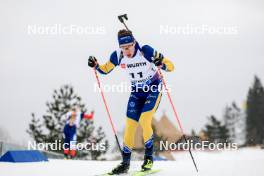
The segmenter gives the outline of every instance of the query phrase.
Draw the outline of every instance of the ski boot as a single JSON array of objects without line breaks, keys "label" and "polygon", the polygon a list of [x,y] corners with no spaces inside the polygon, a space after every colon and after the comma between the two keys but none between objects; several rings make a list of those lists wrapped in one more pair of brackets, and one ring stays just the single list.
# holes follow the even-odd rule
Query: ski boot
[{"label": "ski boot", "polygon": [[117,166],[109,173],[107,174],[112,175],[116,175],[126,173],[128,172],[130,165],[131,164],[124,162],[122,162]]},{"label": "ski boot", "polygon": [[142,172],[143,171],[151,170],[151,169],[153,165],[153,157],[151,156],[145,156],[144,158],[144,162],[141,167],[142,168]]}]

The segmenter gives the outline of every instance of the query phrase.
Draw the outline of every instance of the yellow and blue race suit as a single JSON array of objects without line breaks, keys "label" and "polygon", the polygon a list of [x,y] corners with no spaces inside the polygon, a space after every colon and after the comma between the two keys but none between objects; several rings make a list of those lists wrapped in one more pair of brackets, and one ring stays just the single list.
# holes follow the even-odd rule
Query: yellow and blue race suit
[{"label": "yellow and blue race suit", "polygon": [[143,137],[145,145],[145,155],[153,155],[153,132],[151,123],[154,114],[157,109],[161,99],[162,94],[161,89],[162,84],[161,79],[156,67],[153,62],[153,58],[162,57],[162,64],[161,69],[169,72],[174,70],[174,66],[172,62],[154,49],[150,45],[145,45],[140,48],[137,42],[135,46],[135,51],[133,57],[129,58],[123,55],[120,49],[113,52],[110,57],[110,60],[105,63],[106,64],[96,66],[97,71],[103,74],[108,74],[117,66],[126,71],[130,79],[132,89],[130,97],[128,101],[127,110],[126,116],[127,115],[124,138],[124,142],[123,153],[125,157],[123,155],[123,160],[129,162],[130,160],[131,151],[134,147],[134,143],[135,133],[138,126],[140,124],[143,130]]}]

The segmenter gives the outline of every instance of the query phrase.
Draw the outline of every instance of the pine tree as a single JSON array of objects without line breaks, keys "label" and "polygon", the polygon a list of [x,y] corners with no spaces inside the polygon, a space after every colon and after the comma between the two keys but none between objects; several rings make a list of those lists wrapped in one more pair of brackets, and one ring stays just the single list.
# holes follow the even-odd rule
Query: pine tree
[{"label": "pine tree", "polygon": [[228,131],[228,130],[225,125],[220,122],[222,121],[217,120],[215,116],[211,115],[208,119],[209,121],[206,125],[204,130],[203,131],[205,135],[208,139],[210,142],[219,143],[226,143],[228,138],[229,138]]},{"label": "pine tree", "polygon": [[[67,119],[66,120],[65,114],[71,110],[74,107],[78,106],[81,112],[87,112],[87,109],[82,101],[81,97],[77,95],[74,91],[73,87],[69,85],[64,85],[59,89],[54,91],[52,97],[52,101],[46,103],[47,109],[46,113],[39,119],[36,118],[34,113],[32,113],[32,118],[31,122],[27,131],[30,136],[38,143],[53,143],[57,141],[62,141],[58,144],[63,144],[63,129]],[[105,138],[105,135],[101,127],[97,128],[97,133],[94,132],[95,128],[92,120],[82,120],[78,128],[77,133],[77,137],[78,143],[86,143],[91,141],[91,140],[108,144],[108,142]],[[107,151],[100,151],[91,150],[87,151],[79,151],[78,156],[83,158],[89,156],[94,158],[98,158],[102,154]],[[95,151],[97,157],[93,157]],[[108,149],[108,145],[106,145],[106,150]],[[59,150],[55,152],[63,152]]]},{"label": "pine tree", "polygon": [[95,146],[97,147],[96,150],[94,150],[91,154],[91,158],[92,160],[96,160],[99,159],[97,158],[108,151],[106,150],[109,146],[109,145],[108,141],[104,141],[104,140],[106,136],[104,132],[102,131],[102,127],[99,127],[96,131],[96,138],[93,138],[89,139],[89,141],[90,143],[99,144],[103,142],[104,142],[105,146],[104,145],[105,149],[105,150],[100,149],[101,146]]},{"label": "pine tree", "polygon": [[246,138],[246,144],[249,145],[263,144],[264,142],[264,89],[260,80],[257,76],[255,76],[253,85],[249,90],[247,98],[246,120],[246,133],[247,131]]},{"label": "pine tree", "polygon": [[229,133],[229,137],[228,141],[234,143],[234,142],[242,144],[244,143],[244,138],[245,134],[244,129],[245,123],[244,114],[241,109],[237,106],[235,102],[234,101],[231,105],[227,105],[224,111],[224,123],[227,128]]},{"label": "pine tree", "polygon": [[32,119],[29,125],[29,130],[28,128],[27,132],[36,142],[37,143],[42,143],[46,141],[45,136],[46,135],[43,135],[42,125],[40,121],[40,119],[36,119],[35,115],[34,113],[30,114],[32,115]]}]

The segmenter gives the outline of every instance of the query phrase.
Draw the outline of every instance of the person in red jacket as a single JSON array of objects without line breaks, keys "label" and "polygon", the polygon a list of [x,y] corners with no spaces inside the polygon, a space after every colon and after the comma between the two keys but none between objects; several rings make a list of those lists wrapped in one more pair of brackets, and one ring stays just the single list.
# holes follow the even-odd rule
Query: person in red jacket
[{"label": "person in red jacket", "polygon": [[65,159],[72,158],[74,158],[76,155],[76,150],[75,146],[76,146],[77,137],[76,132],[77,134],[77,129],[82,119],[86,119],[90,120],[93,119],[94,113],[94,111],[93,111],[89,114],[82,112],[77,108],[74,108],[66,114],[67,121],[64,127],[63,134],[64,132],[64,153]]}]

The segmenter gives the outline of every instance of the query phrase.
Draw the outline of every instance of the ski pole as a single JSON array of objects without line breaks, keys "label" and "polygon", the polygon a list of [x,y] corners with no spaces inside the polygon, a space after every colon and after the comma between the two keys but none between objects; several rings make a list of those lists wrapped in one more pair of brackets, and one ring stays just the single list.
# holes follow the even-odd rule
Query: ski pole
[{"label": "ski pole", "polygon": [[[182,125],[177,112],[171,97],[170,95],[170,91],[169,93],[166,82],[160,69],[159,67],[158,69],[158,73],[159,73],[162,80],[162,82],[165,88],[165,90],[167,94],[168,98],[173,110],[174,114],[175,117],[179,126],[181,132],[183,136],[185,142],[188,143],[188,141],[187,141],[185,133],[184,133]],[[196,170],[198,173],[198,168],[193,156],[192,152],[191,151],[190,147],[188,147],[188,150],[191,157]]]},{"label": "ski pole", "polygon": [[[183,130],[182,125],[177,112],[171,97],[169,92],[167,88],[166,82],[159,67],[158,68],[158,73],[159,73],[162,80],[162,82],[164,86],[167,93],[167,95],[168,97],[173,110],[174,114],[175,117],[179,126],[180,130],[183,135],[183,137],[186,143],[187,143],[187,140]],[[128,20],[127,14],[122,14],[124,15],[119,15],[118,17],[119,21],[123,24],[128,31],[129,31],[129,29],[126,24],[124,20]],[[191,151],[190,147],[189,146],[188,150],[196,170],[198,173],[198,168],[193,156],[192,152]]]},{"label": "ski pole", "polygon": [[117,143],[118,145],[119,150],[122,156],[122,152],[119,140],[118,139],[116,130],[114,125],[112,119],[107,103],[102,89],[101,86],[101,85],[98,74],[97,73],[96,68],[94,68],[94,72],[97,82],[98,86],[100,90],[101,96],[103,100],[105,108],[107,112],[108,118],[110,122],[112,129],[113,132]]}]

